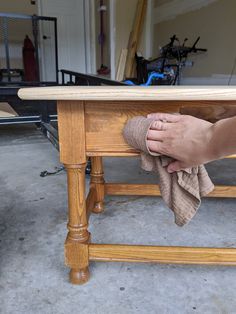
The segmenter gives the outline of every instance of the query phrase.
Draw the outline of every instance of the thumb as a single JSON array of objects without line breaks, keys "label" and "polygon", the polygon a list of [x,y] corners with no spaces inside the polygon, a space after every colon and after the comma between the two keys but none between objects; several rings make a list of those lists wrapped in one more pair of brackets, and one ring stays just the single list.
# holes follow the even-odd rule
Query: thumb
[{"label": "thumb", "polygon": [[176,172],[177,171],[181,171],[179,170],[183,169],[183,167],[180,161],[175,161],[171,163],[170,163],[167,168],[167,171],[170,173]]}]

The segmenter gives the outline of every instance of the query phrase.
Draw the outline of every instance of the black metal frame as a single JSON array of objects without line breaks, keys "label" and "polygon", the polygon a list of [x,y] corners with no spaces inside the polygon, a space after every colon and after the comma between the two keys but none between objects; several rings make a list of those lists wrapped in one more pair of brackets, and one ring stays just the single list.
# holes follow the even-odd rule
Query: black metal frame
[{"label": "black metal frame", "polygon": [[[52,121],[57,121],[57,117],[56,112],[50,113],[49,106],[53,102],[45,101],[22,101],[17,95],[18,91],[21,87],[42,86],[46,86],[46,84],[36,84],[32,85],[31,83],[26,84],[20,83],[18,87],[10,87],[8,86],[0,87],[0,102],[7,102],[15,105],[13,106],[16,111],[20,106],[27,105],[31,108],[35,107],[41,114],[34,115],[22,115],[17,117],[7,118],[0,118],[0,124],[8,124],[31,123],[49,123]],[[63,85],[88,85],[92,86],[111,85],[126,85],[126,84],[108,79],[76,72],[65,70],[61,70],[62,76]],[[65,83],[65,75],[69,75],[69,81]],[[48,86],[53,84],[47,84]]]},{"label": "black metal frame", "polygon": [[[31,123],[36,123],[40,127],[42,131],[53,144],[55,146],[58,148],[58,136],[56,128],[52,126],[51,122],[57,122],[56,108],[54,113],[51,111],[53,102],[55,109],[56,107],[56,101],[24,101],[20,99],[17,95],[20,86],[18,87],[0,87],[0,102],[8,102],[17,111],[18,108],[30,107],[30,109],[36,108],[40,114],[27,115],[23,114],[19,116],[15,117],[0,118],[0,125],[22,124]],[[88,85],[92,86],[111,85],[125,85],[127,84],[91,75],[65,70],[61,70],[62,76],[63,85]],[[69,75],[69,81],[65,82],[66,75]],[[35,84],[33,85],[40,86],[46,86],[44,85]],[[27,87],[31,86],[28,82]]]},{"label": "black metal frame", "polygon": [[[104,85],[111,86],[128,85],[127,84],[117,81],[111,80],[107,78],[99,76],[90,75],[72,71],[63,69],[60,71],[62,75],[62,85],[68,85],[93,86],[100,86]],[[69,76],[69,81],[65,84],[65,79],[66,75]]]},{"label": "black metal frame", "polygon": [[[51,122],[57,122],[57,114],[50,114],[51,102],[57,103],[54,101],[22,101],[17,95],[19,88],[9,87],[0,87],[0,102],[6,101],[10,103],[14,102],[15,105],[32,103],[32,107],[33,106],[40,108],[41,113],[40,115],[26,116],[22,116],[9,118],[0,118],[0,125],[20,124],[31,123],[36,123],[41,129],[43,133],[59,151],[59,141],[57,128],[52,125]],[[61,70],[62,75],[62,79],[63,85],[88,85],[92,86],[111,85],[125,85],[127,84],[116,81],[113,81],[106,78],[97,77],[92,75],[88,75],[81,73],[65,70]],[[91,163],[89,159],[86,168],[86,174],[90,174],[91,168]],[[69,74],[69,82],[65,83],[65,76]],[[48,173],[47,170],[43,175],[43,176]]]},{"label": "black metal frame", "polygon": [[20,87],[0,87],[0,102],[6,102],[10,104],[13,108],[20,116],[12,117],[0,118],[0,125],[18,124],[31,123],[38,123],[45,122],[56,121],[57,116],[54,112],[49,110],[50,109],[49,105],[52,106],[52,103],[55,103],[55,109],[56,107],[56,102],[50,101],[24,101],[20,99],[17,94]]},{"label": "black metal frame", "polygon": [[[0,86],[12,85],[16,85],[19,83],[17,82],[12,82],[11,79],[10,57],[9,53],[8,32],[8,19],[11,18],[19,19],[32,20],[32,24],[34,41],[36,61],[38,69],[38,73],[40,73],[39,68],[39,47],[38,36],[39,32],[38,27],[38,21],[42,20],[47,21],[52,21],[54,24],[55,47],[55,52],[56,74],[56,81],[54,82],[47,82],[39,81],[38,84],[57,84],[59,83],[59,79],[58,56],[58,48],[57,25],[57,19],[58,18],[33,15],[33,16],[30,15],[16,14],[0,13],[0,17],[4,18],[3,19],[3,32],[5,48],[7,72],[8,74],[8,82],[0,82]],[[23,81],[19,82],[22,85],[33,85],[37,82],[26,82]]]}]

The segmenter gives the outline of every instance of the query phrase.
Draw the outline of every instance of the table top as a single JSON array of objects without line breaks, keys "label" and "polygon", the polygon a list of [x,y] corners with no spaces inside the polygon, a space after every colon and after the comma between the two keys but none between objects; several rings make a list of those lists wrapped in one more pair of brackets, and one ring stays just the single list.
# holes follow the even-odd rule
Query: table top
[{"label": "table top", "polygon": [[45,87],[23,88],[18,91],[18,95],[21,99],[28,100],[74,100],[107,101],[169,101],[173,100],[192,101],[196,100],[197,101],[207,100],[212,101],[219,100],[229,101],[236,100],[236,86],[150,86],[148,87],[132,86],[59,86],[54,87]]}]

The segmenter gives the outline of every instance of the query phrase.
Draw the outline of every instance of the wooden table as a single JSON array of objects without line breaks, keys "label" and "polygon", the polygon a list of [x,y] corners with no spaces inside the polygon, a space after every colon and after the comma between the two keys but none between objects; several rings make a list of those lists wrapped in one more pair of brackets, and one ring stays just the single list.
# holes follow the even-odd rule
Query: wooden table
[{"label": "wooden table", "polygon": [[[138,152],[126,144],[122,136],[122,130],[126,121],[136,115],[146,115],[152,112],[174,112],[193,109],[193,112],[199,112],[206,118],[214,120],[235,114],[236,98],[236,87],[119,87],[53,87],[20,89],[19,98],[31,100],[57,100],[60,149],[60,159],[67,171],[69,219],[68,224],[68,233],[65,243],[65,264],[70,267],[70,279],[73,284],[84,284],[89,278],[89,261],[113,261],[170,263],[224,265],[236,265],[236,248],[179,247],[135,245],[105,244],[98,244],[91,242],[91,237],[88,228],[88,224],[90,212],[100,213],[104,210],[103,203],[105,195],[160,195],[159,185],[110,183],[105,183],[104,178],[102,160],[102,156],[117,157],[137,156]],[[214,191],[208,197],[236,197],[236,186],[216,186]],[[86,199],[85,193],[85,173],[86,161],[91,156],[92,168],[89,193]]]}]

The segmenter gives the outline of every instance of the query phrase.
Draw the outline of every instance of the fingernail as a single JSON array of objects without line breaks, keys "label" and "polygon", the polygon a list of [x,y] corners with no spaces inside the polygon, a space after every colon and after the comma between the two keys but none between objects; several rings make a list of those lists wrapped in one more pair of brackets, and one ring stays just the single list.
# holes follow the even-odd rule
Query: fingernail
[{"label": "fingernail", "polygon": [[172,169],[169,169],[167,168],[168,173],[171,173],[176,172]]}]

